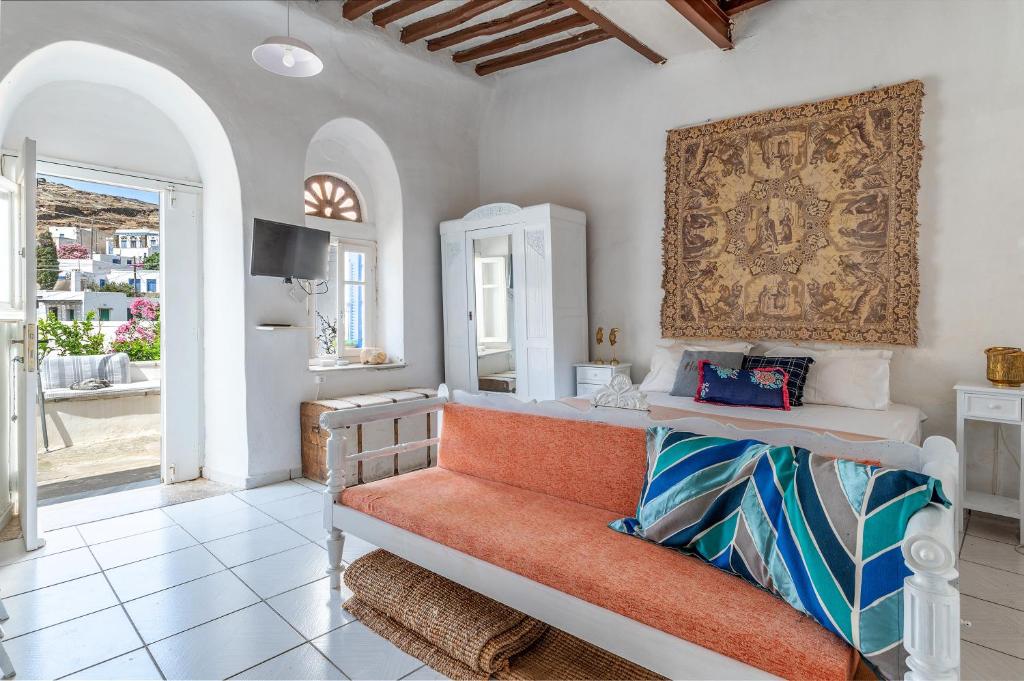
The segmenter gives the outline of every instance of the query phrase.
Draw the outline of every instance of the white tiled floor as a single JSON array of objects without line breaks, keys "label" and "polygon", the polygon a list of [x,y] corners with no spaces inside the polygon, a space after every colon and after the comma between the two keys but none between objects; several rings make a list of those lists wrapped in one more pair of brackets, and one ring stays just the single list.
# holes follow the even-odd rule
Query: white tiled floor
[{"label": "white tiled floor", "polygon": [[[130,505],[125,515],[113,517],[112,505],[102,497],[75,503],[75,513],[55,505],[49,515],[64,526],[46,533],[47,547],[26,555],[17,540],[0,544],[0,586],[11,617],[4,625],[6,646],[21,679],[81,678],[100,679],[437,679],[442,677],[356,622],[340,607],[349,593],[329,590],[319,505],[322,486],[309,480],[296,480],[168,507],[141,510]],[[1024,679],[1024,554],[1018,551],[1015,523],[975,513],[968,521],[961,551],[962,613],[967,625],[962,634],[962,679]],[[374,548],[371,544],[349,535],[342,558],[347,564]],[[76,513],[84,524],[72,524]]]},{"label": "white tiled floor", "polygon": [[[327,559],[323,544],[321,484],[306,480],[295,480],[162,508],[144,508],[150,497],[124,508],[125,514],[117,517],[109,500],[104,497],[47,507],[48,522],[47,547],[26,555],[19,540],[0,543],[0,588],[11,617],[3,626],[7,636],[4,642],[21,679],[228,679],[334,679],[357,678],[397,679],[415,672],[415,678],[437,678],[436,673],[355,622],[341,607],[349,592],[331,590],[324,574]],[[347,563],[374,547],[350,535],[343,557]]]}]

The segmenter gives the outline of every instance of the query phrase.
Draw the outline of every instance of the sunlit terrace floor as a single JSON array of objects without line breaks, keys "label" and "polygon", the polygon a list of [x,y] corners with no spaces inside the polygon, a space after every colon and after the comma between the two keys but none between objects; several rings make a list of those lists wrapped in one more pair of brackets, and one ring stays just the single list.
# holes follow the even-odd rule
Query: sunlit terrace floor
[{"label": "sunlit terrace floor", "polygon": [[129,489],[149,484],[158,484],[160,476],[160,436],[155,434],[127,435],[66,446],[59,445],[49,451],[40,450],[38,461],[39,498],[41,506],[58,501],[68,501],[98,494]]}]

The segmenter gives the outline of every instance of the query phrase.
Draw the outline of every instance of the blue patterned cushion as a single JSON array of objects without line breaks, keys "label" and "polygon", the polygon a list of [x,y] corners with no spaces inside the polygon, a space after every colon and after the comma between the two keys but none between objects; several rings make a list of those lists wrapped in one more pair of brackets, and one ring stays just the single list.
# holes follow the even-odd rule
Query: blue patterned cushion
[{"label": "blue patterned cushion", "polygon": [[648,466],[635,517],[612,521],[610,528],[695,555],[773,593],[858,649],[884,679],[903,678],[903,581],[910,574],[900,547],[911,515],[932,503],[949,506],[938,480],[915,472],[874,466],[812,454],[805,449],[770,445],[752,440],[737,441],[656,427],[647,429]]},{"label": "blue patterned cushion", "polygon": [[782,368],[736,369],[723,367],[706,360],[701,360],[698,365],[698,389],[695,397],[695,401],[735,406],[749,406],[785,410],[790,410],[788,391],[786,390],[787,374]]},{"label": "blue patterned cushion", "polygon": [[814,359],[810,357],[781,357],[747,356],[743,360],[742,369],[748,369],[774,367],[782,368],[788,373],[787,388],[790,406],[802,406],[804,389],[810,365],[814,363]]}]

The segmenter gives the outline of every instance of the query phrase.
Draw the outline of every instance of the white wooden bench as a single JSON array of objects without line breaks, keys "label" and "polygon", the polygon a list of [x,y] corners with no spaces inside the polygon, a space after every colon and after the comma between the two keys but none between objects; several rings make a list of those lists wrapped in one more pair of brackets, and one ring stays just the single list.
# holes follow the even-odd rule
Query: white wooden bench
[{"label": "white wooden bench", "polygon": [[[598,409],[582,412],[561,402],[523,403],[511,397],[470,395],[457,390],[452,396],[442,384],[436,398],[408,403],[360,408],[323,414],[320,426],[329,431],[328,452],[329,479],[324,498],[324,522],[327,533],[328,572],[332,588],[340,588],[342,550],[346,531],[482,594],[499,601],[669,678],[736,679],[775,678],[766,672],[526,578],[336,502],[347,485],[345,465],[439,444],[440,436],[353,454],[349,436],[354,425],[441,411],[448,402],[576,420],[608,422],[639,427],[664,424],[678,429],[735,439],[749,438],[776,444],[791,444],[817,451],[879,461],[886,465],[915,470],[938,478],[955,507],[959,456],[951,440],[932,436],[920,447],[907,443],[849,441],[827,434],[791,428],[748,431],[701,417],[654,423],[643,413]],[[901,549],[913,574],[906,579],[904,593],[904,645],[909,654],[907,681],[959,679],[960,643],[959,593],[953,584],[957,577],[954,511],[931,506],[912,516]],[[443,419],[439,413],[439,433],[443,433]]]}]

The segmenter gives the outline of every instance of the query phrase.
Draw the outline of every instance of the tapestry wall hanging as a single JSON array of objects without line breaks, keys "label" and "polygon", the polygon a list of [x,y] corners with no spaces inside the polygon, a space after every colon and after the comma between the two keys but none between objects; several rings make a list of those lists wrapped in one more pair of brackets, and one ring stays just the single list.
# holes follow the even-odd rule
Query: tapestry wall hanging
[{"label": "tapestry wall hanging", "polygon": [[923,83],[914,81],[840,98],[754,114],[669,132],[666,153],[666,218],[663,237],[662,336],[669,337],[785,339],[916,345],[919,284],[917,249],[917,196],[921,155],[920,124]]}]

